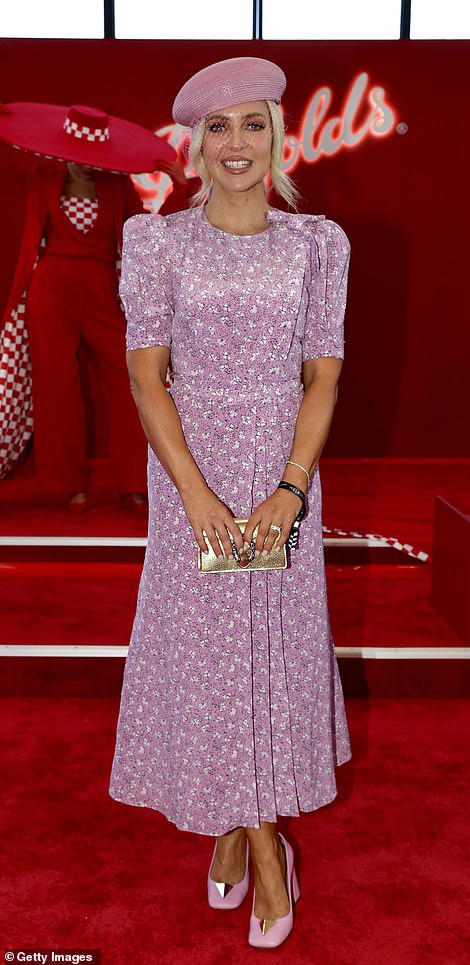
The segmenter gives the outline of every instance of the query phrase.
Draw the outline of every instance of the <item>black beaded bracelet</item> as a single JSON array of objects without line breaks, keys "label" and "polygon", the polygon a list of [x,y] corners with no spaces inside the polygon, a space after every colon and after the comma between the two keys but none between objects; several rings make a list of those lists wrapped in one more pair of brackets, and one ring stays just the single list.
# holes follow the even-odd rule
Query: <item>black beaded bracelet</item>
[{"label": "black beaded bracelet", "polygon": [[297,548],[300,524],[306,514],[306,494],[298,487],[282,480],[278,485],[277,489],[284,489],[291,492],[299,497],[302,503],[301,508],[292,526],[287,543],[289,549]]}]

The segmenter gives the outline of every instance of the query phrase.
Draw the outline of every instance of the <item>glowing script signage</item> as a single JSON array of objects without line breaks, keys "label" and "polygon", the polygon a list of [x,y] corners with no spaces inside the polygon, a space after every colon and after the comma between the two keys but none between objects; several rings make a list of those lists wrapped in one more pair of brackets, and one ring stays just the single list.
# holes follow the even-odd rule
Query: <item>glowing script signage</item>
[{"label": "glowing script signage", "polygon": [[343,148],[354,148],[369,136],[380,137],[390,133],[395,125],[395,114],[385,100],[385,90],[381,87],[374,87],[367,93],[369,78],[367,73],[360,73],[354,81],[345,100],[343,111],[339,116],[327,117],[332,98],[331,87],[322,87],[313,94],[303,113],[298,135],[287,135],[286,140],[285,169],[290,172],[300,160],[310,163],[315,162],[321,155],[332,156]]},{"label": "glowing script signage", "polygon": [[[368,74],[362,71],[354,80],[344,100],[342,111],[338,115],[328,116],[334,93],[330,87],[324,86],[313,92],[303,112],[297,134],[288,133],[285,140],[284,169],[289,172],[293,171],[299,162],[311,164],[323,157],[330,157],[345,149],[353,149],[371,137],[381,138],[389,134],[395,129],[395,113],[386,100],[384,88],[378,86],[370,87]],[[168,175],[144,174],[134,178],[148,208],[154,211],[159,209],[170,186]],[[189,132],[175,123],[159,129],[154,133],[167,139],[176,149]],[[188,166],[185,173],[191,174]]]}]

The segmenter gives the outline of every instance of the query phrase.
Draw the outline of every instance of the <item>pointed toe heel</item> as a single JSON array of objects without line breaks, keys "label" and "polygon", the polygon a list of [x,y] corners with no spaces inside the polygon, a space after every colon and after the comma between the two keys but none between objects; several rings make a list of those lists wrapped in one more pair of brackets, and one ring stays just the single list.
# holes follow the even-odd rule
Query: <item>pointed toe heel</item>
[{"label": "pointed toe heel", "polygon": [[290,906],[289,913],[285,916],[275,920],[257,918],[254,913],[255,901],[255,893],[253,897],[253,903],[248,940],[249,944],[258,948],[276,948],[284,942],[292,930],[293,926],[293,909],[300,896],[300,890],[294,866],[294,858],[291,846],[284,838],[282,834],[278,835],[284,847],[286,855],[286,884]]},{"label": "pointed toe heel", "polygon": [[211,877],[211,871],[217,847],[216,843],[207,881],[208,897],[209,906],[215,909],[224,910],[234,909],[240,906],[245,898],[249,887],[249,846],[247,840],[246,853],[246,860],[245,875],[241,882],[232,885],[221,882],[214,881]]},{"label": "pointed toe heel", "polygon": [[121,494],[121,504],[122,508],[140,514],[147,515],[148,511],[148,502],[146,496],[143,494],[130,492]]},{"label": "pointed toe heel", "polygon": [[79,515],[87,511],[89,507],[88,499],[85,493],[82,494],[84,498],[79,501],[74,501],[73,495],[69,498],[68,505],[69,511],[75,515]]}]

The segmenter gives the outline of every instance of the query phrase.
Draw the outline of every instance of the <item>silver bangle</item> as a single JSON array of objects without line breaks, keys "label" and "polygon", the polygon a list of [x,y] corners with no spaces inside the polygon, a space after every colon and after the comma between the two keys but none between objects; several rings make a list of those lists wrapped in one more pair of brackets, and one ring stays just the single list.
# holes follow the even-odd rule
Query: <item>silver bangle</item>
[{"label": "silver bangle", "polygon": [[287,465],[291,465],[296,467],[303,471],[307,477],[307,486],[309,486],[311,481],[309,472],[301,465],[291,460],[287,460]]}]

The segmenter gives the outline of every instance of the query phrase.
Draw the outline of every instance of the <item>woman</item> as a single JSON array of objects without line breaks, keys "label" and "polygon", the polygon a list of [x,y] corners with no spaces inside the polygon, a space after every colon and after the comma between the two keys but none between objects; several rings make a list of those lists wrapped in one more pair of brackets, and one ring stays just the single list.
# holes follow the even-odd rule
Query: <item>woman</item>
[{"label": "woman", "polygon": [[[290,933],[298,890],[291,846],[276,830],[277,816],[313,810],[336,796],[334,768],[351,757],[343,698],[328,620],[323,555],[318,460],[331,424],[342,357],[342,324],[349,245],[340,227],[319,217],[287,214],[268,207],[264,182],[269,171],[276,190],[291,202],[295,189],[280,169],[284,129],[278,105],[285,87],[285,75],[275,64],[256,58],[237,58],[206,67],[185,84],[174,103],[174,120],[192,128],[191,160],[202,179],[199,207],[167,217],[136,217],[125,226],[122,292],[128,323],[128,363],[133,393],[151,449],[149,469],[150,514],[149,540],[125,674],[110,791],[115,800],[158,809],[180,828],[217,837],[208,879],[208,903],[217,908],[237,907],[248,892],[248,853],[251,857],[255,887],[248,942],[259,947],[277,947]],[[217,557],[238,558],[249,552],[253,536],[256,556],[284,546],[303,511],[307,489],[309,508],[286,570],[206,574],[198,571],[196,550],[208,552],[204,534]],[[170,396],[164,382],[170,347],[175,376]],[[244,536],[233,519],[249,517]]]},{"label": "woman", "polygon": [[[21,321],[25,319],[28,337],[23,346],[27,368],[31,362],[34,421],[34,453],[36,482],[41,492],[67,494],[69,507],[76,514],[87,509],[86,430],[79,349],[85,344],[110,414],[108,461],[124,507],[146,512],[146,470],[147,446],[129,390],[129,380],[124,358],[125,322],[118,298],[117,260],[120,256],[123,221],[145,210],[127,172],[153,168],[158,153],[171,162],[175,153],[166,143],[143,128],[92,108],[34,104],[3,105],[0,115],[0,137],[24,149],[63,158],[65,163],[40,163],[23,175],[17,154],[12,170],[0,170],[0,180],[26,199],[26,221],[17,270],[5,318],[5,328],[16,325],[12,342],[21,343]],[[26,420],[31,392],[27,381],[18,391],[6,392],[0,410],[1,435],[12,439],[11,447],[0,447],[0,475],[7,475],[29,434],[19,429],[20,415]],[[10,401],[23,398],[23,411],[18,413]]]},{"label": "woman", "polygon": [[29,285],[26,315],[29,336],[35,422],[34,448],[36,478],[40,489],[45,492],[66,491],[72,513],[82,513],[87,507],[86,430],[77,354],[82,343],[86,346],[110,412],[109,441],[109,462],[123,506],[144,510],[146,445],[129,403],[128,378],[122,363],[123,319],[118,300],[118,281],[116,273],[119,240],[115,224],[116,214],[121,208],[124,219],[144,209],[128,177],[93,171],[91,167],[69,162],[65,171],[41,186],[49,201],[44,230],[46,245]]}]

